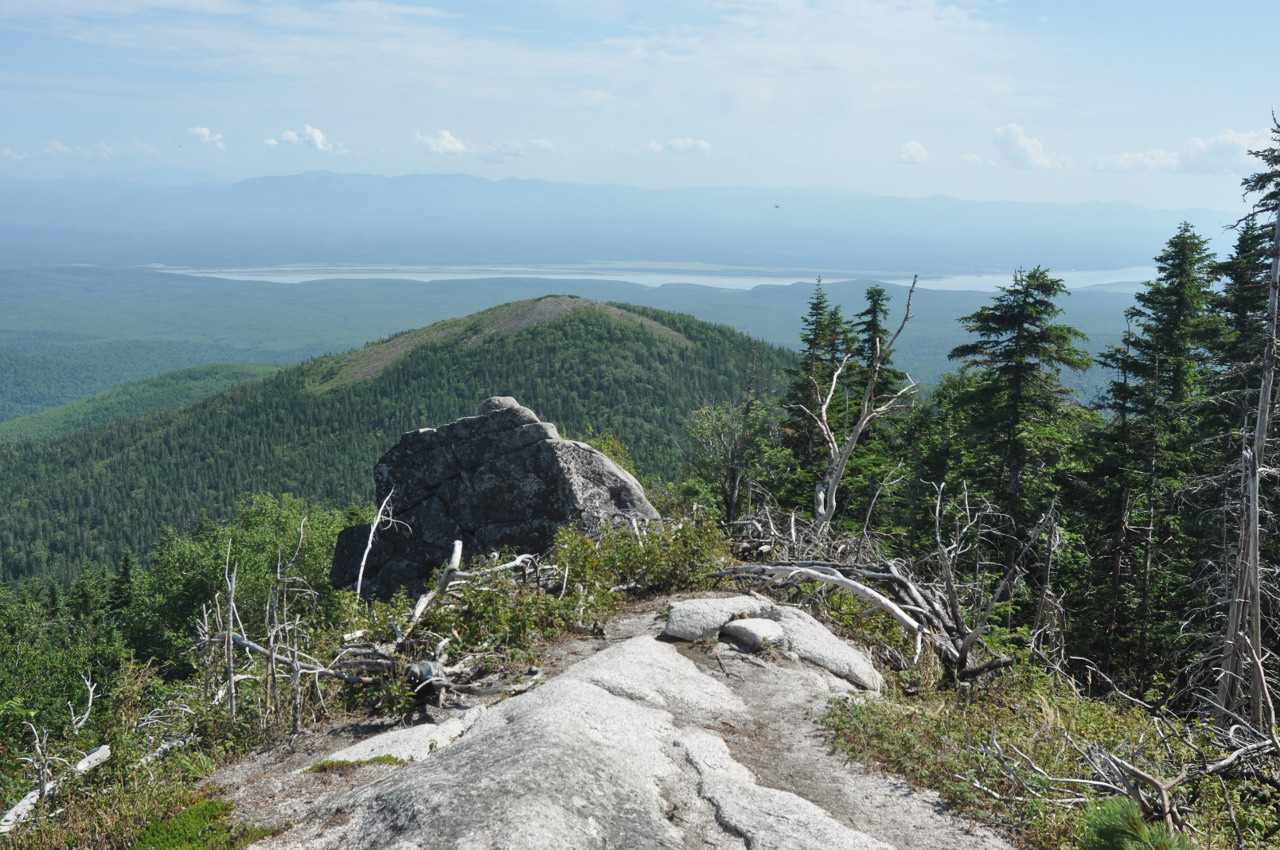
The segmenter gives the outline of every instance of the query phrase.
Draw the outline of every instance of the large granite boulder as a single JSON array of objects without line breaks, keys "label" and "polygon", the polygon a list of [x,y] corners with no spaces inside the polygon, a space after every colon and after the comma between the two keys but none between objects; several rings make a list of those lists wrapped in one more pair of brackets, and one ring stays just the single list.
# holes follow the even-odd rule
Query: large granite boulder
[{"label": "large granite boulder", "polygon": [[[450,557],[453,541],[460,540],[468,557],[508,548],[533,554],[548,548],[558,527],[578,520],[607,521],[615,518],[658,519],[639,482],[607,456],[585,443],[561,439],[554,424],[546,423],[511,397],[495,397],[482,402],[475,415],[441,427],[410,431],[378,461],[374,471],[378,505],[390,495],[388,510],[396,522],[379,528],[366,562],[362,589],[384,596],[403,586],[415,591]],[[353,586],[368,544],[369,526],[348,527],[339,537],[331,575],[335,587]]]}]

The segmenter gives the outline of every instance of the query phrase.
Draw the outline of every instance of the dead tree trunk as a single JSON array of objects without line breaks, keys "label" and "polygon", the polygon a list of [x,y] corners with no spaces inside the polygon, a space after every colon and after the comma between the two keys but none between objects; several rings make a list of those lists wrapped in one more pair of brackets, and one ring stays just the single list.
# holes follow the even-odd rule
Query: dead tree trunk
[{"label": "dead tree trunk", "polygon": [[[1252,440],[1244,446],[1242,454],[1242,474],[1243,526],[1231,589],[1218,692],[1218,705],[1228,709],[1245,703],[1254,725],[1262,724],[1265,687],[1262,665],[1252,663],[1250,653],[1262,653],[1261,572],[1260,552],[1261,476],[1273,409],[1278,323],[1280,319],[1280,215],[1276,216],[1267,314],[1265,322],[1262,372]],[[1223,715],[1221,722],[1232,722]]]},{"label": "dead tree trunk", "polygon": [[837,434],[830,420],[830,406],[839,387],[841,377],[849,363],[850,355],[846,355],[836,369],[825,392],[817,386],[820,403],[815,413],[802,405],[796,405],[814,421],[825,444],[827,465],[815,486],[814,497],[814,518],[818,535],[825,533],[835,515],[837,507],[836,495],[851,456],[862,435],[875,420],[900,407],[903,397],[909,395],[917,384],[913,381],[886,396],[877,396],[876,390],[885,357],[892,351],[908,321],[912,318],[911,305],[918,279],[916,275],[909,291],[902,321],[897,330],[883,348],[876,342],[875,351],[870,364],[857,420],[844,434]]}]

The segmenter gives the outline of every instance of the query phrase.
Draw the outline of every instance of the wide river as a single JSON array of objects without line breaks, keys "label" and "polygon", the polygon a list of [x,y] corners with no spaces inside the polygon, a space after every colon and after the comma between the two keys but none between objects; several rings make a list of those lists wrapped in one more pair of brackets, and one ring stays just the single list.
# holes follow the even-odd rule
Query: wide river
[{"label": "wide river", "polygon": [[[407,270],[401,269],[345,271],[331,268],[297,269],[173,269],[190,275],[291,284],[324,279],[396,279],[426,281],[508,278],[563,280],[583,279],[628,282],[655,287],[670,284],[694,284],[723,289],[749,289],[762,285],[783,285],[799,282],[810,283],[814,279],[787,275],[743,275],[677,271],[620,271],[567,268],[492,267],[486,268],[467,267],[454,269]],[[1155,267],[1132,267],[1118,270],[1051,270],[1052,275],[1063,279],[1067,287],[1076,288],[1120,282],[1140,282],[1152,279],[1156,273]],[[992,291],[1011,282],[1011,271],[1005,274],[983,274],[931,277],[920,280],[919,287],[931,289]],[[853,277],[878,279],[888,283],[910,284],[911,278],[881,273],[825,274],[826,280],[837,281]]]}]

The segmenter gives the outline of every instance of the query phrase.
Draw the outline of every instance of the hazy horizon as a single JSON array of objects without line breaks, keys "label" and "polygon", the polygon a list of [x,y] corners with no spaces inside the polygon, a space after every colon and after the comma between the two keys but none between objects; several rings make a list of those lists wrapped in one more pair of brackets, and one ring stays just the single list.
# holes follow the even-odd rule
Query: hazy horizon
[{"label": "hazy horizon", "polygon": [[1280,5],[1253,0],[1213,5],[1180,0],[1154,4],[1086,0],[1066,5],[988,0],[766,0],[615,0],[587,3],[552,0],[397,2],[132,0],[123,4],[66,0],[60,3],[0,3],[0,69],[6,95],[6,120],[0,130],[0,175],[19,177],[93,176],[130,171],[185,169],[237,179],[324,169],[387,175],[452,173],[658,188],[747,186],[830,187],[894,197],[1062,203],[1123,201],[1150,208],[1242,211],[1239,181],[1258,167],[1246,152],[1267,145],[1275,91],[1264,37],[1280,25]]}]

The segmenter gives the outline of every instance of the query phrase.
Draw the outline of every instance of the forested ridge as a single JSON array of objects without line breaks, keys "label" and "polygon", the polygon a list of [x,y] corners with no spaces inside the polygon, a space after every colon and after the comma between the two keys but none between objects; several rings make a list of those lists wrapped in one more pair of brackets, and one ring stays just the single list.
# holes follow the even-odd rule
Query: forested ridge
[{"label": "forested ridge", "polygon": [[[814,277],[805,272],[750,289],[726,289],[704,284],[680,283],[652,286],[615,280],[512,278],[422,281],[413,279],[330,278],[294,283],[202,277],[137,268],[92,268],[0,269],[0,422],[64,404],[127,382],[208,363],[267,362],[294,365],[308,358],[347,351],[394,333],[552,292],[597,300],[625,302],[729,325],[757,339],[794,350]],[[964,340],[956,318],[978,308],[986,294],[975,291],[933,289],[916,292],[912,344],[898,353],[901,368],[930,385],[947,369],[946,352]],[[1124,328],[1123,310],[1132,304],[1133,282],[1113,291],[1098,286],[1077,290],[1068,303],[1068,320],[1090,336],[1092,352],[1118,341]],[[824,278],[824,288],[832,301],[854,312],[872,281]],[[1089,393],[1101,386],[1100,369],[1079,377]],[[889,282],[884,287],[899,302],[907,287]]]},{"label": "forested ridge", "polygon": [[[611,433],[630,447],[643,474],[673,479],[682,461],[678,443],[685,417],[695,409],[730,398],[755,365],[763,379],[778,381],[791,353],[752,341],[729,328],[646,308],[629,307],[615,316],[585,300],[573,299],[585,307],[511,334],[482,332],[538,302],[522,302],[439,324],[369,377],[359,376],[360,352],[320,358],[183,408],[119,420],[65,438],[0,449],[0,489],[9,508],[0,517],[0,560],[6,580],[39,575],[69,580],[89,563],[116,565],[126,551],[143,558],[163,526],[186,527],[202,513],[223,519],[245,493],[289,492],[339,509],[372,498],[372,464],[408,429],[439,425],[472,413],[480,399],[510,393],[568,434]],[[628,314],[655,321],[653,328],[625,318]]]},{"label": "forested ridge", "polygon": [[54,438],[79,431],[122,417],[141,415],[154,410],[179,407],[242,383],[264,377],[283,367],[270,363],[237,364],[214,363],[175,371],[118,386],[94,395],[14,419],[0,422],[0,443],[12,443]]}]

